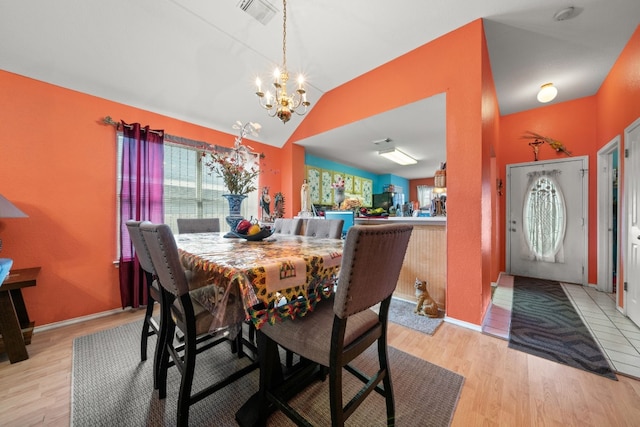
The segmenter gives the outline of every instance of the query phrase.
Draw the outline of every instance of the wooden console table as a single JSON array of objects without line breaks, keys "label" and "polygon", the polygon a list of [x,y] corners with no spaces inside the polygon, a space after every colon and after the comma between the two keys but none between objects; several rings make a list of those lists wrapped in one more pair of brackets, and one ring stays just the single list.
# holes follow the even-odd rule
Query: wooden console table
[{"label": "wooden console table", "polygon": [[36,279],[40,271],[40,267],[11,270],[5,280],[0,286],[0,333],[2,337],[0,340],[0,352],[7,352],[11,364],[17,362],[30,358],[25,346],[31,343],[31,338],[34,326],[34,322],[30,320],[24,302],[21,291],[22,288],[36,285]]}]

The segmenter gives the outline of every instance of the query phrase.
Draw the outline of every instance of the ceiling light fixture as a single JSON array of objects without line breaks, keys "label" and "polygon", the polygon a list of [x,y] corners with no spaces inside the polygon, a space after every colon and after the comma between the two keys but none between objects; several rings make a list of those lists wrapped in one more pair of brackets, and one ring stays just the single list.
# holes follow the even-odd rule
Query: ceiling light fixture
[{"label": "ceiling light fixture", "polygon": [[538,101],[542,103],[547,103],[553,100],[557,95],[558,91],[556,87],[551,83],[547,83],[542,85],[537,95]]},{"label": "ceiling light fixture", "polygon": [[582,8],[577,8],[573,6],[565,8],[559,10],[554,14],[553,19],[556,21],[564,21],[570,19],[571,19],[577,16],[582,12]]},{"label": "ceiling light fixture", "polygon": [[262,92],[260,78],[255,79],[257,88],[256,94],[259,98],[260,105],[267,110],[268,114],[272,117],[277,116],[284,123],[289,121],[293,112],[299,115],[303,115],[307,112],[307,108],[310,104],[306,97],[306,93],[303,76],[299,75],[297,81],[298,87],[290,96],[287,92],[287,84],[289,77],[286,60],[286,0],[283,0],[283,55],[282,70],[276,69],[274,72],[274,78],[275,96],[268,92]]},{"label": "ceiling light fixture", "polygon": [[416,164],[417,160],[410,156],[404,153],[396,148],[391,148],[393,149],[382,150],[378,152],[379,155],[397,163],[401,165],[405,165]]}]

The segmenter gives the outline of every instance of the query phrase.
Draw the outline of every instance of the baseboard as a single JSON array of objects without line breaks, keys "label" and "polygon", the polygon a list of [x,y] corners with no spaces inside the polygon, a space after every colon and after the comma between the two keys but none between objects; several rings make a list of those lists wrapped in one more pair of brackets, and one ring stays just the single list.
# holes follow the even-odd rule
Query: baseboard
[{"label": "baseboard", "polygon": [[91,320],[111,315],[122,312],[122,309],[115,309],[107,311],[80,317],[69,319],[64,321],[56,322],[35,327],[33,332],[44,331],[53,329]]},{"label": "baseboard", "polygon": [[473,330],[477,332],[482,332],[482,328],[481,325],[478,325],[456,319],[451,317],[445,316],[444,320],[445,322],[453,324]]}]

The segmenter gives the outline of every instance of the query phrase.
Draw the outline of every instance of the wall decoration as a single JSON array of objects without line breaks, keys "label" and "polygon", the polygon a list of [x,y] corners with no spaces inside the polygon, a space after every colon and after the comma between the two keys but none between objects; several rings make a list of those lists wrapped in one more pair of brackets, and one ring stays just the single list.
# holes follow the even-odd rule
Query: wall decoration
[{"label": "wall decoration", "polygon": [[529,139],[534,141],[528,143],[533,149],[534,153],[534,161],[538,160],[539,145],[547,143],[557,152],[561,152],[568,156],[571,156],[571,152],[567,150],[565,146],[561,142],[551,138],[543,136],[534,132],[528,131],[521,137],[524,139]]}]

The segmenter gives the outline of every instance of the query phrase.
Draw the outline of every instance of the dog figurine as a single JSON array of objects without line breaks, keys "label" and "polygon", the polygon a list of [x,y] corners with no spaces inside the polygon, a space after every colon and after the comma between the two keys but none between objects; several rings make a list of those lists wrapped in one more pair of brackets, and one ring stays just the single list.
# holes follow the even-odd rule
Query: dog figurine
[{"label": "dog figurine", "polygon": [[439,317],[439,312],[437,304],[429,294],[427,290],[427,281],[420,281],[417,277],[414,285],[416,292],[416,296],[418,300],[414,313],[416,313],[419,315],[427,316],[433,318]]}]

